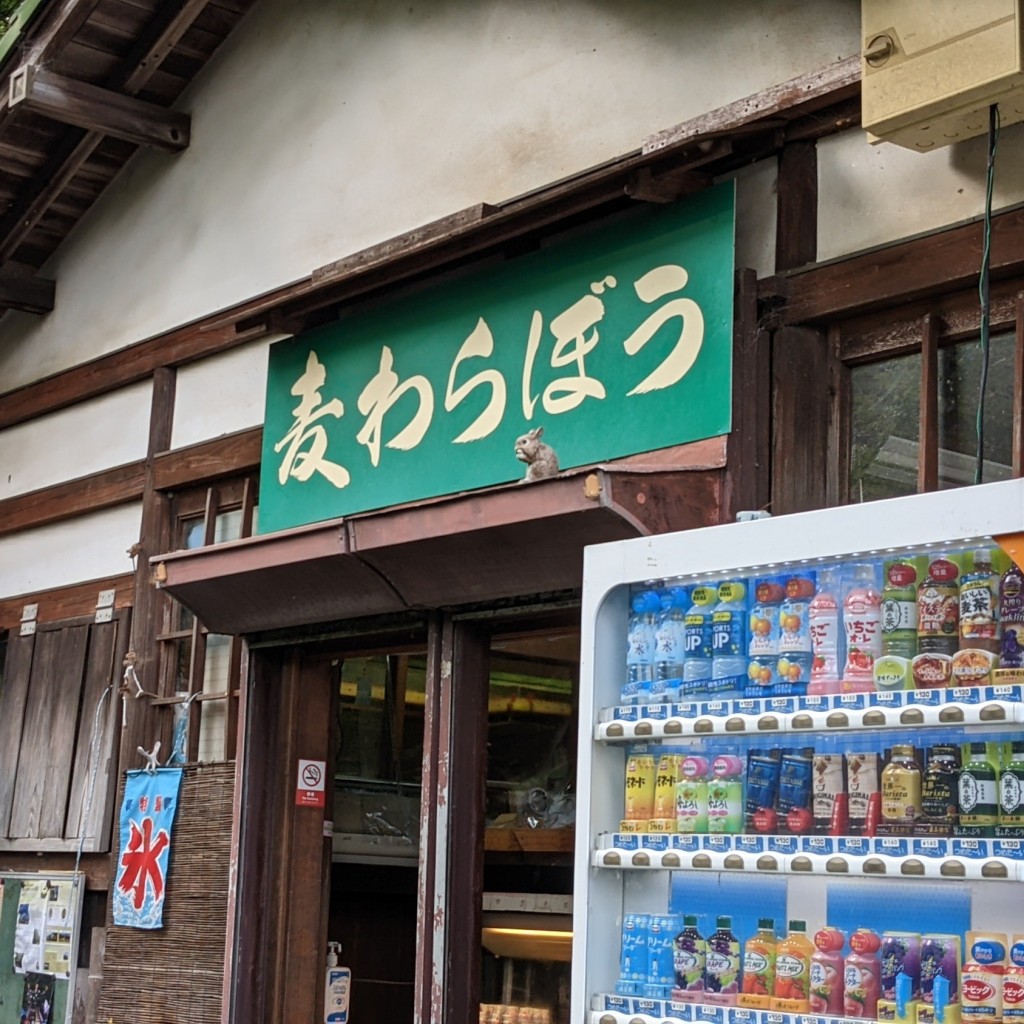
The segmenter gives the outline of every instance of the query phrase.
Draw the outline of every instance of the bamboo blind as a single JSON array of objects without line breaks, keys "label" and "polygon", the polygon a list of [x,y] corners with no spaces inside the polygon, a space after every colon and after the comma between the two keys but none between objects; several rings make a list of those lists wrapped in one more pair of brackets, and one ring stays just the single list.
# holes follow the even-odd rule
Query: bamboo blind
[{"label": "bamboo blind", "polygon": [[114,926],[108,921],[102,983],[95,1024],[220,1024],[231,826],[234,763],[185,766],[178,810],[174,826],[162,929],[149,931]]}]

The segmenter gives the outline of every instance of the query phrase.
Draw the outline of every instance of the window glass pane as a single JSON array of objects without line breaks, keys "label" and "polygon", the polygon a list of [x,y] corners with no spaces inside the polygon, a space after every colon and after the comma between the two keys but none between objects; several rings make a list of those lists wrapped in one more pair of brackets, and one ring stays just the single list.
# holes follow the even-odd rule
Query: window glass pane
[{"label": "window glass pane", "polygon": [[[939,388],[939,484],[945,489],[974,483],[977,446],[977,416],[982,358],[980,341],[974,340],[940,348],[938,366]],[[1012,333],[991,338],[984,415],[984,455],[983,482],[1009,478],[1012,458],[1011,444],[1013,407],[1015,338]]]},{"label": "window glass pane", "polygon": [[214,544],[237,539],[241,536],[242,513],[241,508],[231,511],[219,513],[216,517],[214,536]]},{"label": "window glass pane", "polygon": [[171,642],[177,653],[174,690],[179,692],[188,691],[191,672],[192,642],[191,637]]},{"label": "window glass pane", "polygon": [[[198,749],[198,760],[206,762],[224,761],[226,757],[226,723],[227,703],[225,699],[202,700],[200,712],[200,731]],[[225,694],[231,684],[229,674],[232,637],[208,633],[206,637],[206,653],[202,693],[207,694]]]},{"label": "window glass pane", "polygon": [[420,805],[423,746],[423,721],[425,694],[425,658],[421,655],[381,655],[345,659],[341,668],[338,724],[340,739],[335,767],[335,830],[340,833],[373,835],[408,846],[417,842]]},{"label": "window glass pane", "polygon": [[852,398],[850,500],[856,502],[915,493],[917,488],[921,355],[916,354],[855,367],[851,373]]},{"label": "window glass pane", "polygon": [[558,828],[574,825],[575,752],[576,748],[575,683],[578,676],[579,634],[575,631],[513,639],[498,639],[492,644],[489,701],[487,788],[487,819],[490,826]]},{"label": "window glass pane", "polygon": [[190,550],[202,547],[205,533],[203,518],[199,517],[180,521],[180,546],[185,549]]}]

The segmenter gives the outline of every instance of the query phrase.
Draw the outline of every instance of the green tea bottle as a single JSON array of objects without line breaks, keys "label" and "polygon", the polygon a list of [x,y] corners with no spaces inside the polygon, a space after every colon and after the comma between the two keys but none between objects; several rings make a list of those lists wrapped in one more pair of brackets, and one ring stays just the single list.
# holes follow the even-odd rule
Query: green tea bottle
[{"label": "green tea bottle", "polygon": [[982,826],[992,826],[997,823],[999,811],[997,792],[996,769],[989,757],[987,744],[983,742],[972,742],[969,746],[969,759],[962,767],[959,780],[959,819],[961,825]]},{"label": "green tea bottle", "polygon": [[999,792],[999,821],[1000,825],[1024,826],[1024,741],[1013,741],[1011,759],[1004,767],[1000,777]]}]

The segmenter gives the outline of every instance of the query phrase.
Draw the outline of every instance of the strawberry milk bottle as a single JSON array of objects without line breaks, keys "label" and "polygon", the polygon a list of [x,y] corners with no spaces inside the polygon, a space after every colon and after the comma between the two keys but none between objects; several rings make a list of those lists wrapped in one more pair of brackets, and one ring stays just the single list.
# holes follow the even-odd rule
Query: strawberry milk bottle
[{"label": "strawberry milk bottle", "polygon": [[843,619],[846,641],[846,657],[841,686],[842,692],[874,692],[874,663],[882,654],[881,597],[875,581],[875,569],[871,564],[853,566],[853,577],[843,603]]},{"label": "strawberry milk bottle", "polygon": [[840,693],[840,681],[838,660],[839,640],[838,569],[830,568],[818,573],[817,592],[808,606],[808,615],[812,652],[812,663],[807,693],[814,695]]}]

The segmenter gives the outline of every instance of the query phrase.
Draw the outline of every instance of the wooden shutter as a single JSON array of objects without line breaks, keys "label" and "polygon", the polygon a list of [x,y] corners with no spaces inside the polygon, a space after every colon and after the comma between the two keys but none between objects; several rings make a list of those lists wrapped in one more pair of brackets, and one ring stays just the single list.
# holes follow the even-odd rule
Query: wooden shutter
[{"label": "wooden shutter", "polygon": [[[109,851],[114,786],[116,779],[116,729],[120,714],[117,688],[128,643],[129,611],[117,612],[109,623],[82,619],[38,625],[35,635],[10,639],[4,688],[0,696],[0,851],[76,851],[83,835],[85,853]],[[91,776],[96,772],[88,820],[84,820]],[[96,715],[101,695],[110,687],[98,719]]]}]

